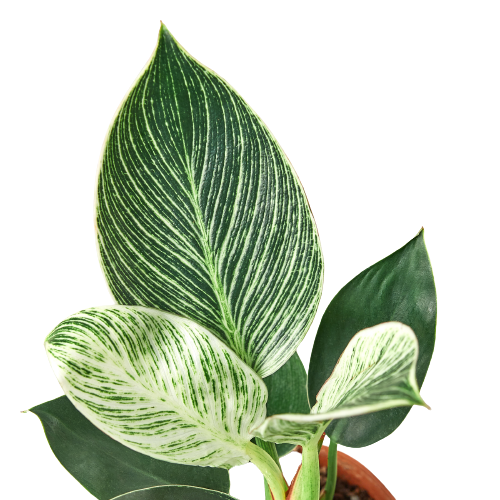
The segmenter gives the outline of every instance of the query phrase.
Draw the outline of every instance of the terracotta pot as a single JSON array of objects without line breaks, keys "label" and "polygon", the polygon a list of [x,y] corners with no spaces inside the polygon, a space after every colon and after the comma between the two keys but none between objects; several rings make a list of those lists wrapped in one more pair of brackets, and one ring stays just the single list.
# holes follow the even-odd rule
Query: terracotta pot
[{"label": "terracotta pot", "polygon": [[[339,451],[337,453],[338,477],[367,491],[374,500],[395,500],[395,498],[381,482],[365,467],[360,463],[351,457]],[[319,456],[320,466],[327,466],[328,460],[328,446],[322,446]]]}]

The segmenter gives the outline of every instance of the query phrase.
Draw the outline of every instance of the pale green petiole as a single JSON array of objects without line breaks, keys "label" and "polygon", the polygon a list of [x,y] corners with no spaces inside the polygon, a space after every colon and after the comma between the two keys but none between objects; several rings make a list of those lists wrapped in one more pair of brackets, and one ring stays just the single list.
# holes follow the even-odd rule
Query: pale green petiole
[{"label": "pale green petiole", "polygon": [[317,441],[314,440],[303,447],[302,456],[302,466],[297,485],[298,487],[296,498],[306,500],[318,500],[320,491],[320,480],[319,461]]},{"label": "pale green petiole", "polygon": [[296,480],[290,500],[318,500],[320,492],[320,479],[319,460],[318,443],[328,423],[325,423],[317,433],[302,448],[302,465]]},{"label": "pale green petiole", "polygon": [[254,444],[250,442],[246,446],[245,451],[250,458],[250,459],[259,469],[264,476],[269,486],[275,500],[285,500],[285,497],[288,487],[279,467],[270,455],[265,451]]},{"label": "pale green petiole", "polygon": [[[255,441],[256,445],[268,453],[273,459],[280,469],[282,470],[280,465],[279,458],[276,447],[276,444],[271,442],[265,441],[257,437],[256,436]],[[266,480],[264,478],[265,500],[272,500],[272,498],[269,486]]]}]

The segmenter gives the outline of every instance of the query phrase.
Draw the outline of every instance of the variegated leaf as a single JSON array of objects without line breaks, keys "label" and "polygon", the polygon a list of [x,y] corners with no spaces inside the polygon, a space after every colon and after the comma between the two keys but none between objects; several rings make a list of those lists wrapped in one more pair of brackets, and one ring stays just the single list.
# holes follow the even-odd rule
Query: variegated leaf
[{"label": "variegated leaf", "polygon": [[[419,356],[416,367],[417,382],[421,387],[431,360],[435,342],[436,324],[436,292],[431,265],[424,240],[423,228],[415,237],[397,251],[361,272],[338,292],[322,316],[311,355],[308,377],[309,399],[313,400],[332,372],[338,360],[357,331],[388,321],[398,321],[411,327],[417,337],[419,345]],[[401,423],[412,407],[399,407],[369,414],[332,421],[325,432],[339,444],[351,447],[368,446],[392,433]]]},{"label": "variegated leaf", "polygon": [[162,25],[156,50],[151,60],[120,108],[106,140],[97,187],[97,231],[102,266],[111,290],[118,303],[152,307],[188,317],[212,331],[263,377],[275,372],[295,351],[311,324],[320,298],[323,275],[322,256],[315,224],[299,180],[279,145],[258,117],[227,83],[188,54]]},{"label": "variegated leaf", "polygon": [[328,425],[329,421],[318,419],[319,416],[308,414],[282,414],[268,417],[260,427],[254,430],[254,434],[262,439],[279,443],[290,443],[304,445],[308,443],[315,435],[321,435],[320,429],[324,429]]},{"label": "variegated leaf", "polygon": [[219,492],[197,487],[184,486],[178,485],[171,485],[169,486],[160,486],[133,491],[129,493],[115,497],[113,500],[238,500],[233,497],[224,493]]},{"label": "variegated leaf", "polygon": [[277,415],[267,418],[263,424],[254,431],[257,436],[269,441],[305,444],[316,435],[320,436],[331,420],[354,416],[401,406],[414,405],[426,405],[420,396],[415,374],[416,363],[418,356],[418,342],[412,328],[397,322],[387,322],[358,332],[351,340],[331,375],[317,395],[317,402],[309,415],[301,414],[287,414]]},{"label": "variegated leaf", "polygon": [[85,310],[60,323],[46,340],[46,348],[54,371],[66,394],[79,411],[101,430],[124,445],[154,458],[175,462],[195,465],[229,467],[249,461],[245,448],[252,436],[249,431],[264,420],[266,408],[267,390],[261,378],[210,332],[190,320],[160,311],[141,307],[112,306]]}]

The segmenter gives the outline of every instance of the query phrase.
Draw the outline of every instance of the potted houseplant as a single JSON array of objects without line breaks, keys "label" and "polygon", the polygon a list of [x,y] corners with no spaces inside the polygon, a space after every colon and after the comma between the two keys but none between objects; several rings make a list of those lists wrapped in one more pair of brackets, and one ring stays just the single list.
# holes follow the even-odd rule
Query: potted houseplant
[{"label": "potted houseplant", "polygon": [[[413,405],[427,406],[419,392],[432,356],[436,322],[436,295],[422,230],[402,248],[355,277],[334,298],[323,316],[315,341],[307,377],[296,350],[314,318],[322,290],[323,258],[316,226],[302,186],[282,150],[260,119],[227,83],[188,54],[162,24],[155,53],[119,109],[106,139],[98,180],[96,200],[96,227],[102,268],[117,305],[84,310],[61,322],[46,339],[46,348],[52,367],[66,395],[31,409],[41,418],[51,447],[63,465],[98,499],[230,499],[227,469],[251,461],[263,472],[266,498],[312,500],[333,498],[337,466],[337,444],[355,447],[370,445],[395,431]],[[279,457],[300,445],[303,463],[290,487],[281,474]],[[320,448],[325,433],[331,438],[327,466]],[[320,458],[329,475],[323,489],[320,482]]]}]

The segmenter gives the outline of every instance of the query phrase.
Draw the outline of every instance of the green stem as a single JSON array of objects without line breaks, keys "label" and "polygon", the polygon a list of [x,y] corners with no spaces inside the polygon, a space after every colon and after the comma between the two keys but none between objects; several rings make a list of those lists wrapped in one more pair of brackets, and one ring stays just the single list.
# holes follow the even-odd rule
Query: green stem
[{"label": "green stem", "polygon": [[296,481],[293,491],[292,498],[300,500],[318,500],[320,491],[320,476],[318,450],[318,439],[313,439],[302,448],[302,466]]},{"label": "green stem", "polygon": [[325,486],[324,495],[321,500],[332,500],[334,495],[336,486],[337,478],[337,443],[332,440],[330,440],[328,455],[327,482]]},{"label": "green stem", "polygon": [[[273,459],[276,463],[282,472],[278,454],[275,443],[269,442],[256,437],[255,439],[256,445],[268,453]],[[265,500],[272,500],[271,492],[268,483],[264,477]]]},{"label": "green stem", "polygon": [[264,476],[274,497],[274,500],[285,500],[285,496],[287,489],[287,485],[280,469],[274,460],[268,453],[249,441],[245,450],[252,462],[257,466]]},{"label": "green stem", "polygon": [[281,467],[277,450],[275,443],[266,441],[261,439],[257,437],[255,437],[255,441],[257,446],[267,452],[273,459],[280,469],[281,471]]},{"label": "green stem", "polygon": [[318,450],[318,454],[320,452],[322,447],[325,435],[324,433],[323,433],[318,441],[317,446]]},{"label": "green stem", "polygon": [[273,498],[268,484],[266,479],[264,478],[265,499],[266,500],[273,500]]}]

